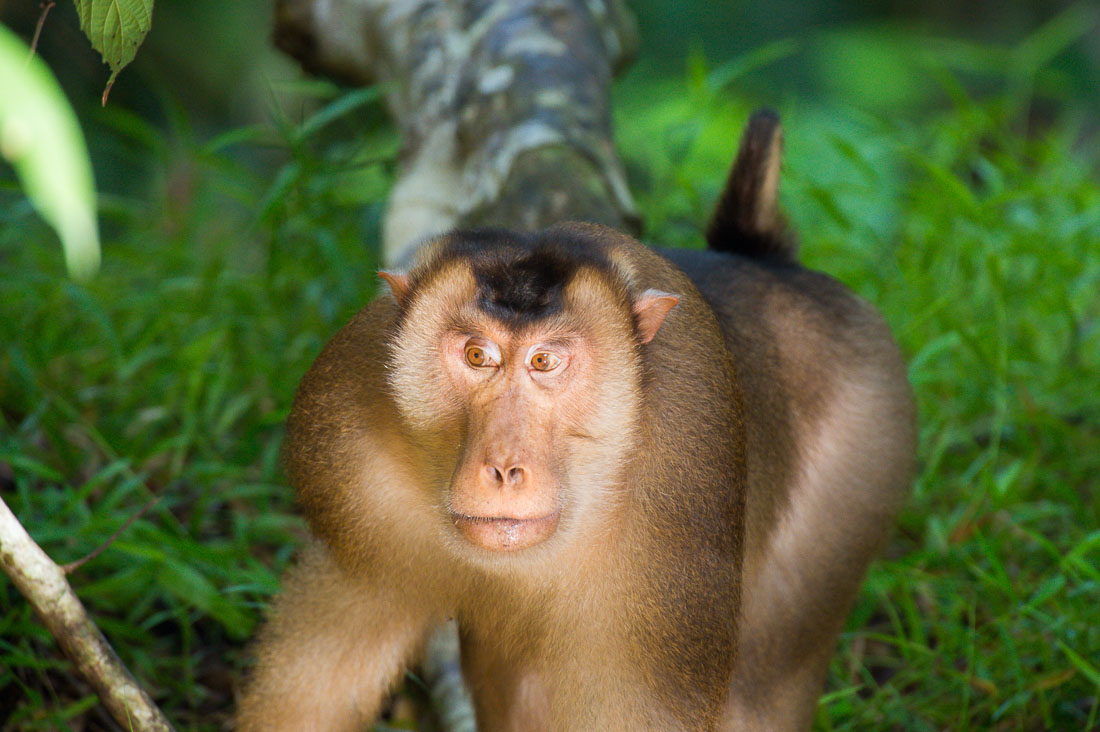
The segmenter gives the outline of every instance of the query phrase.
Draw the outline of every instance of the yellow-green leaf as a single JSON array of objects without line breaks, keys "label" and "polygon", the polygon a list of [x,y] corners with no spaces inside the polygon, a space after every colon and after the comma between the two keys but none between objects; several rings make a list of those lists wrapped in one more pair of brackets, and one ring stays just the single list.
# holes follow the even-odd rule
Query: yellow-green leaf
[{"label": "yellow-green leaf", "polygon": [[68,268],[73,277],[89,278],[98,269],[100,258],[92,170],[79,124],[61,89],[48,68],[38,57],[28,58],[29,49],[19,38],[0,24],[0,77],[4,91],[0,95],[0,155],[11,162],[29,199],[41,215],[57,232],[64,248]]},{"label": "yellow-green leaf", "polygon": [[75,0],[81,29],[89,39],[94,49],[98,51],[112,72],[104,94],[104,101],[120,70],[132,61],[138,48],[151,27],[153,0]]}]

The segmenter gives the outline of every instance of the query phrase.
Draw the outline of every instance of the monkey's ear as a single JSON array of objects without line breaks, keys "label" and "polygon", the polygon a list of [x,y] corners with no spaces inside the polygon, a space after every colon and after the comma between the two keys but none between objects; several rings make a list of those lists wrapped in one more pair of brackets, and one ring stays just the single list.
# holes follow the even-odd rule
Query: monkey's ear
[{"label": "monkey's ear", "polygon": [[388,284],[392,294],[397,301],[399,305],[404,305],[411,288],[410,278],[407,274],[382,271],[378,271],[378,275]]},{"label": "monkey's ear", "polygon": [[633,309],[641,342],[644,344],[650,342],[654,338],[669,312],[680,302],[680,296],[653,289],[649,289],[642,293],[634,302]]}]

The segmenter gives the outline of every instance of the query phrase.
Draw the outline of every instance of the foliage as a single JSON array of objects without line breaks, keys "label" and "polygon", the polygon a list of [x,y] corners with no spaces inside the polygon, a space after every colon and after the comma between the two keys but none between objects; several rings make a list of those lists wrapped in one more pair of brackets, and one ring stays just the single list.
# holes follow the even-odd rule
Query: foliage
[{"label": "foliage", "polygon": [[[1100,724],[1100,571],[1100,401],[1095,394],[1100,365],[1100,141],[1074,108],[1038,99],[992,62],[982,69],[981,96],[970,93],[974,71],[926,58],[914,67],[902,43],[895,64],[878,64],[866,73],[920,74],[921,104],[884,114],[869,97],[780,103],[789,143],[782,195],[809,264],[835,275],[883,310],[907,356],[920,407],[922,470],[885,560],[875,566],[845,632],[815,724],[819,730],[1097,729]],[[103,274],[86,285],[68,281],[48,254],[48,234],[9,184],[0,194],[0,489],[32,533],[60,562],[78,558],[97,546],[156,493],[163,501],[72,579],[97,621],[182,729],[216,730],[233,703],[230,691],[243,666],[242,645],[303,533],[278,468],[278,444],[294,385],[324,342],[373,293],[378,219],[397,148],[370,91],[335,99],[303,125],[280,118],[271,127],[234,129],[208,141],[193,133],[175,109],[165,131],[114,109],[100,113],[93,125],[151,180],[151,194],[103,196],[100,213],[107,223]],[[617,135],[653,243],[695,247],[753,102],[730,92],[791,54],[809,68],[827,56],[819,43],[780,44],[717,68],[696,57],[685,74],[669,77],[643,68],[616,91]],[[13,709],[2,730],[104,728],[89,697],[9,585],[0,588],[0,710]],[[255,161],[274,146],[284,158],[274,169]]]},{"label": "foliage", "polygon": [[0,156],[9,160],[19,175],[28,198],[61,238],[69,271],[77,277],[86,278],[96,274],[100,256],[94,201],[95,194],[91,167],[79,124],[63,93],[47,67],[37,58],[28,58],[29,49],[5,27],[0,24],[0,75],[6,80],[4,92],[0,97]]},{"label": "foliage", "polygon": [[106,104],[107,97],[120,71],[134,59],[138,48],[151,28],[152,20],[153,0],[75,0],[76,7],[80,21],[80,28],[88,38],[93,48],[100,53],[104,62],[112,69],[103,94],[103,103]]}]

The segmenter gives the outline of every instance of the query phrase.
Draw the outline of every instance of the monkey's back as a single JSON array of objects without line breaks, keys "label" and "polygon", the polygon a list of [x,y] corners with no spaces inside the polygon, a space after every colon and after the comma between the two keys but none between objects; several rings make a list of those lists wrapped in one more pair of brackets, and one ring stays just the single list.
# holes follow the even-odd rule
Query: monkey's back
[{"label": "monkey's back", "polygon": [[[735,365],[744,400],[748,471],[742,622],[739,638],[739,659],[730,698],[727,722],[731,729],[788,716],[793,725],[809,724],[831,653],[833,640],[843,623],[874,548],[881,544],[910,485],[915,453],[915,412],[902,358],[884,321],[871,306],[830,277],[781,259],[753,258],[707,250],[669,250],[661,252],[687,274],[715,313]],[[763,679],[759,669],[772,670]]]}]

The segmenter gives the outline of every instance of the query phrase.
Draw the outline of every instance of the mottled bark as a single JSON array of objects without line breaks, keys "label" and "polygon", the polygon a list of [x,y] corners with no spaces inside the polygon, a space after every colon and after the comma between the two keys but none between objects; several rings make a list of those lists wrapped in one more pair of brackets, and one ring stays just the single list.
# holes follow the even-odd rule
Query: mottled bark
[{"label": "mottled bark", "polygon": [[122,728],[139,732],[171,732],[173,728],[122,664],[69,585],[62,571],[29,536],[4,501],[0,498],[0,566],[27,600],[82,676],[90,683],[109,712]]},{"label": "mottled bark", "polygon": [[610,135],[609,90],[613,72],[629,63],[636,45],[636,27],[622,0],[281,0],[277,7],[276,42],[310,69],[357,83],[385,83],[388,103],[404,139],[402,163],[385,218],[383,247],[387,263],[402,265],[422,238],[459,226],[496,225],[533,230],[564,219],[590,220],[637,231],[639,221]]}]

